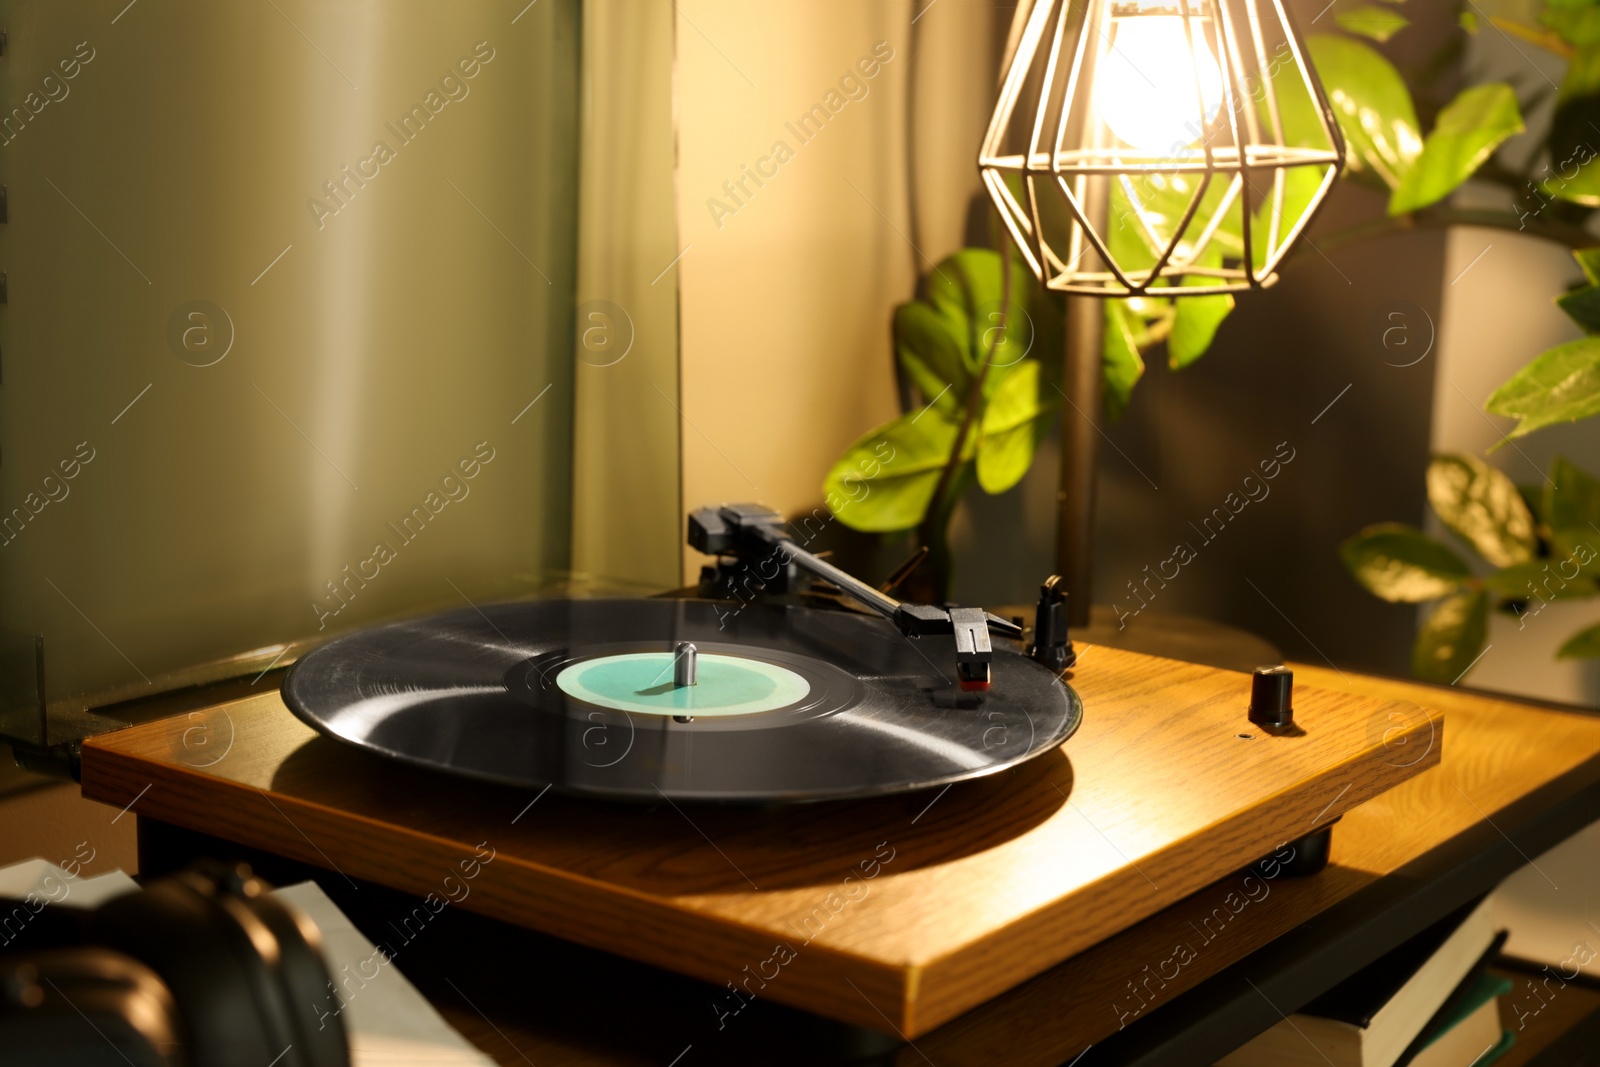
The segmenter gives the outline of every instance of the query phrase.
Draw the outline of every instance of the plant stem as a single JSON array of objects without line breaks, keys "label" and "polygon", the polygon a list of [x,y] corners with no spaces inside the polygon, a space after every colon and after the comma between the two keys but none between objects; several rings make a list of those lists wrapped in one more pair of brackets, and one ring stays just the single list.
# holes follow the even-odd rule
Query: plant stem
[{"label": "plant stem", "polygon": [[[1000,322],[977,374],[969,385],[951,452],[941,472],[919,531],[920,540],[930,548],[930,559],[941,596],[947,596],[951,577],[948,541],[948,524],[966,485],[956,476],[962,464],[965,445],[980,410],[984,385],[996,351],[1007,326],[1011,293],[1011,277],[1009,248],[1001,253],[1001,301]],[[982,333],[974,341],[974,345],[981,343]]]},{"label": "plant stem", "polygon": [[1530,27],[1511,19],[1498,16],[1489,16],[1488,20],[1492,25],[1508,35],[1518,37],[1564,60],[1570,61],[1576,56],[1576,48],[1565,41],[1555,32],[1541,28]]}]

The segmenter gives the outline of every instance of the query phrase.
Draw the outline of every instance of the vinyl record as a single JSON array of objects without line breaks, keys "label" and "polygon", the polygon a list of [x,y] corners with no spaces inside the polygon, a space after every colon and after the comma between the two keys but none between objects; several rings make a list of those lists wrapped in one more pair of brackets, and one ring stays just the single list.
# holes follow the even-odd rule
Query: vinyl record
[{"label": "vinyl record", "polygon": [[[1082,715],[1077,695],[1051,672],[1009,648],[995,648],[990,691],[966,694],[955,685],[953,637],[907,638],[885,620],[844,611],[689,600],[644,600],[557,600],[496,605],[375,628],[336,639],[297,662],[283,684],[283,698],[297,717],[328,735],[404,762],[491,781],[610,799],[757,802],[822,800],[906,792],[990,774],[1058,746],[1073,733]],[[698,683],[688,687],[673,686],[674,648],[686,640],[698,647]]]}]

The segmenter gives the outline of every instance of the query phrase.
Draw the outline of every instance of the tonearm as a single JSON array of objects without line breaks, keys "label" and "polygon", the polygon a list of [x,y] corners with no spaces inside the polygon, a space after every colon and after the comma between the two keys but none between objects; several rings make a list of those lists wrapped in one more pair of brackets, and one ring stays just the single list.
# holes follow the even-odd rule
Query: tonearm
[{"label": "tonearm", "polygon": [[[806,550],[787,533],[781,514],[757,503],[697,508],[688,517],[688,542],[700,552],[717,557],[730,556],[768,582],[795,566],[836,587],[840,592],[885,617],[909,638],[951,633],[955,638],[957,682],[962,690],[981,691],[989,689],[992,655],[991,632],[1001,637],[1020,640],[1024,633],[1018,624],[977,608],[942,607],[899,601]],[[1064,598],[1054,580],[1047,582],[1040,602],[1034,644],[1028,654],[1056,670],[1070,665],[1071,646],[1066,636]]]}]

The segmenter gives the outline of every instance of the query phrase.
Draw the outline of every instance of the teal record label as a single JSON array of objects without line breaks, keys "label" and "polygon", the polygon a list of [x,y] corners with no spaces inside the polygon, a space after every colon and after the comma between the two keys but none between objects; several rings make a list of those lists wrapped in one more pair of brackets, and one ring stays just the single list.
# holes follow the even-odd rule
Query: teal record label
[{"label": "teal record label", "polygon": [[782,709],[801,701],[810,693],[810,683],[799,674],[780,665],[749,658],[711,653],[698,654],[697,685],[681,687],[673,685],[675,656],[673,652],[647,652],[596,657],[566,666],[555,678],[557,686],[569,697],[593,705],[628,712],[669,716],[717,717],[741,715]]}]

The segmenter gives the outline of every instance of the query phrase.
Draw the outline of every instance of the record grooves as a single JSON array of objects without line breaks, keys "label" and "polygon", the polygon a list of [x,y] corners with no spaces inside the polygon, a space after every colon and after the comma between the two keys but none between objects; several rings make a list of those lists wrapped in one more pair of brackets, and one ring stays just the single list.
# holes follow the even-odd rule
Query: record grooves
[{"label": "record grooves", "polygon": [[[1082,715],[1076,694],[1049,670],[1012,650],[995,648],[990,691],[963,693],[949,675],[955,640],[949,636],[907,637],[882,619],[851,612],[757,603],[736,608],[700,600],[645,600],[557,600],[496,605],[375,628],[336,639],[297,662],[282,686],[284,701],[299,719],[330,736],[406,763],[502,783],[616,800],[683,800],[752,803],[842,799],[920,790],[993,773],[1055,747],[1072,735]],[[692,641],[700,656],[699,683],[683,688],[672,685],[673,649]]]}]

